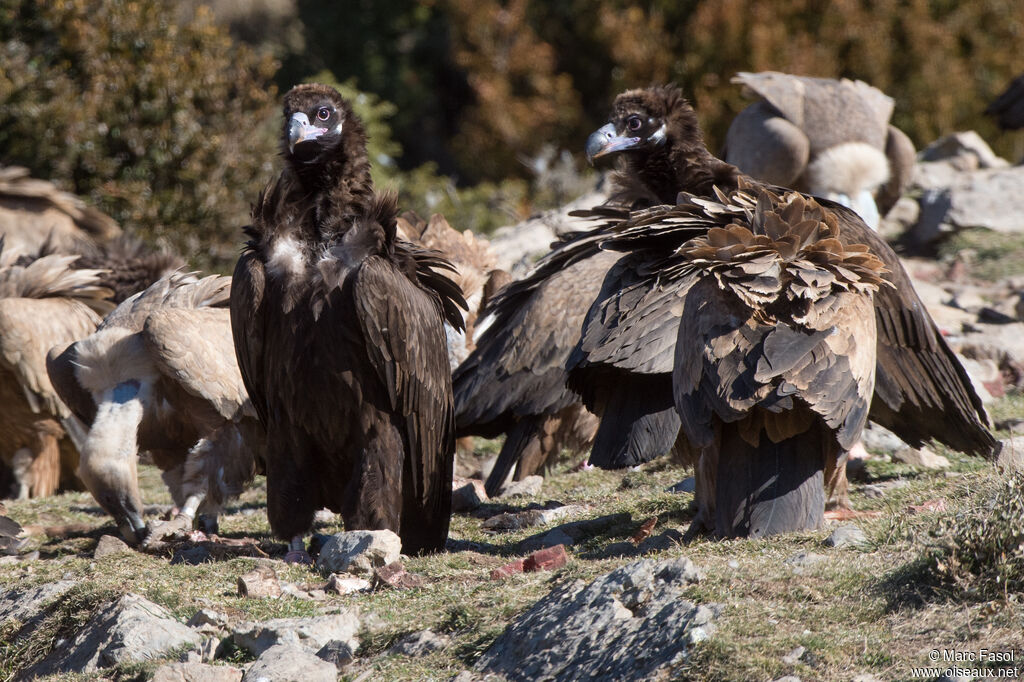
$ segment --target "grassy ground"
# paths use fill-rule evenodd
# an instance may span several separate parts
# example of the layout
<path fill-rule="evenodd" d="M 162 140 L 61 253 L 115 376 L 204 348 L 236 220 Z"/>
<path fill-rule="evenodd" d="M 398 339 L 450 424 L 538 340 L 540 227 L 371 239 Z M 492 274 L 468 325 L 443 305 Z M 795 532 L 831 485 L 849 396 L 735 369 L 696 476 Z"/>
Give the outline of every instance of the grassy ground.
<path fill-rule="evenodd" d="M 355 596 L 331 596 L 324 602 L 248 599 L 236 595 L 236 579 L 255 565 L 256 558 L 235 558 L 196 565 L 170 564 L 168 557 L 134 553 L 93 560 L 92 552 L 100 535 L 117 531 L 86 494 L 68 494 L 49 499 L 9 503 L 9 514 L 24 524 L 83 523 L 86 528 L 68 538 L 34 537 L 32 547 L 42 552 L 41 560 L 0 565 L 0 585 L 28 586 L 71 577 L 80 585 L 32 636 L 10 642 L 18 624 L 9 624 L 0 633 L 0 680 L 13 679 L 16 670 L 45 654 L 59 636 L 72 632 L 104 598 L 129 591 L 144 595 L 184 620 L 203 607 L 214 606 L 251 620 L 314 615 L 352 606 L 375 616 L 373 628 L 364 632 L 359 661 L 344 678 L 392 680 L 446 679 L 471 665 L 508 623 L 558 584 L 573 579 L 589 580 L 633 559 L 600 557 L 602 548 L 630 537 L 647 518 L 659 518 L 654 533 L 687 528 L 691 495 L 664 492 L 687 473 L 663 459 L 632 472 L 572 472 L 566 464 L 551 474 L 540 497 L 490 505 L 475 515 L 456 515 L 452 524 L 450 553 L 408 560 L 407 568 L 428 578 L 426 587 L 405 591 L 383 591 Z M 843 680 L 868 671 L 885 680 L 911 679 L 911 666 L 928 665 L 927 653 L 933 649 L 1015 651 L 1018 660 L 1024 658 L 1024 606 L 1016 594 L 990 601 L 935 587 L 916 562 L 935 541 L 929 533 L 943 519 L 973 510 L 1003 476 L 984 463 L 946 452 L 954 464 L 950 472 L 921 471 L 884 461 L 868 462 L 868 481 L 853 484 L 852 497 L 856 509 L 882 512 L 881 517 L 857 520 L 871 543 L 859 550 L 825 548 L 822 544 L 830 529 L 765 540 L 700 541 L 659 552 L 656 557 L 690 556 L 707 576 L 685 594 L 691 600 L 725 605 L 714 638 L 697 646 L 691 659 L 676 674 L 679 679 L 768 680 L 792 673 L 806 680 Z M 571 564 L 556 572 L 519 575 L 498 583 L 489 579 L 490 570 L 517 555 L 517 544 L 539 529 L 485 535 L 480 526 L 484 516 L 552 499 L 589 506 L 588 517 L 627 512 L 631 518 L 573 547 Z M 222 536 L 257 538 L 268 551 L 275 552 L 262 505 L 266 489 L 261 482 L 230 507 L 221 524 Z M 451 646 L 421 659 L 377 655 L 404 634 L 426 628 L 452 635 Z M 154 468 L 142 467 L 145 500 L 156 505 L 170 503 Z M 311 570 L 279 564 L 279 578 L 302 585 L 321 581 Z M 106 675 L 115 679 L 146 679 L 156 663 L 117 669 Z M 864 484 L 898 482 L 881 499 L 866 496 Z M 802 567 L 787 561 L 801 552 L 821 554 L 825 560 Z M 942 498 L 946 510 L 913 513 L 907 507 Z M 994 410 L 999 416 L 1020 415 L 1020 401 L 1007 400 Z M 781 658 L 800 645 L 807 650 L 797 663 L 785 664 Z M 317 530 L 328 533 L 341 529 L 328 523 Z M 234 652 L 233 661 L 246 661 L 244 652 Z"/>

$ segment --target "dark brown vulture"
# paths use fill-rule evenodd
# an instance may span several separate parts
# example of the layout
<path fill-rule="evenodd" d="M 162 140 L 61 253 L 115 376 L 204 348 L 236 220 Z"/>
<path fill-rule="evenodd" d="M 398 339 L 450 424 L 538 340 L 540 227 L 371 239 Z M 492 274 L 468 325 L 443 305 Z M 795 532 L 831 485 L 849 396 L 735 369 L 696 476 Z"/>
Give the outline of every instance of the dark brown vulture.
<path fill-rule="evenodd" d="M 212 276 L 201 279 L 179 273 L 163 279 L 120 304 L 91 335 L 68 346 L 55 346 L 46 362 L 49 376 L 62 398 L 89 427 L 77 473 L 100 505 L 113 517 L 124 537 L 134 543 L 161 537 L 176 530 L 190 530 L 197 513 L 205 515 L 206 531 L 215 527 L 217 513 L 226 499 L 240 493 L 255 473 L 263 440 L 262 430 L 246 394 L 233 349 L 228 304 L 230 277 Z M 179 514 L 150 535 L 146 527 L 137 476 L 138 454 L 149 451 L 169 488 Z"/>
<path fill-rule="evenodd" d="M 73 252 L 81 245 L 105 241 L 121 234 L 121 229 L 113 219 L 99 211 L 86 205 L 79 197 L 60 190 L 50 182 L 29 177 L 28 170 L 20 166 L 0 167 L 0 235 L 4 235 L 7 246 L 23 253 L 36 253 L 44 243 L 48 242 L 60 251 Z"/>
<path fill-rule="evenodd" d="M 314 513 L 324 506 L 342 515 L 347 529 L 391 529 L 401 537 L 404 553 L 443 550 L 449 527 L 454 446 L 454 418 L 444 321 L 462 330 L 465 303 L 457 286 L 437 269 L 452 269 L 440 255 L 397 238 L 397 209 L 394 195 L 373 193 L 364 130 L 348 103 L 331 87 L 301 84 L 284 95 L 283 170 L 265 189 L 254 208 L 247 246 L 235 269 L 231 308 L 235 347 L 246 386 L 267 432 L 268 515 L 274 534 L 290 540 L 289 560 L 305 560 L 302 537 L 311 527 Z"/>
<path fill-rule="evenodd" d="M 13 479 L 13 490 L 0 490 L 0 496 L 12 495 L 19 498 L 47 496 L 56 492 L 61 480 L 62 468 L 73 471 L 85 434 L 85 427 L 72 414 L 52 386 L 46 372 L 46 353 L 55 345 L 63 346 L 92 333 L 112 304 L 107 299 L 111 291 L 99 285 L 99 271 L 72 267 L 77 256 L 49 255 L 20 264 L 18 254 L 5 248 L 0 237 L 0 406 L 0 460 L 5 478 Z"/>
<path fill-rule="evenodd" d="M 1024 74 L 1021 74 L 1011 81 L 1005 90 L 985 108 L 985 113 L 994 117 L 1000 127 L 1006 130 L 1012 130 L 1024 128 Z"/>
<path fill-rule="evenodd" d="M 718 482 L 714 490 L 698 489 L 701 522 L 721 535 L 764 534 L 817 525 L 822 518 L 821 469 L 825 469 L 834 494 L 843 501 L 843 451 L 833 457 L 822 446 L 813 466 L 768 457 L 756 470 L 722 465 L 734 459 L 720 450 L 724 443 L 739 449 L 755 440 L 750 429 L 762 428 L 772 443 L 786 441 L 786 429 L 763 412 L 794 414 L 789 402 L 811 405 L 843 394 L 864 397 L 865 371 L 850 371 L 849 394 L 832 393 L 813 381 L 836 382 L 835 365 L 875 362 L 875 388 L 869 415 L 915 446 L 933 438 L 961 451 L 990 456 L 997 448 L 979 398 L 914 291 L 894 251 L 850 209 L 824 199 L 813 202 L 801 195 L 761 184 L 712 156 L 705 147 L 692 109 L 675 87 L 624 92 L 616 99 L 610 123 L 590 137 L 588 156 L 623 155 L 625 170 L 647 157 L 643 166 L 630 170 L 638 177 L 673 169 L 686 194 L 670 204 L 612 217 L 589 236 L 589 247 L 626 253 L 605 280 L 602 291 L 589 312 L 580 345 L 570 362 L 570 382 L 584 391 L 611 390 L 631 374 L 655 378 L 673 375 L 674 403 L 683 421 L 683 450 L 698 460 L 698 480 Z M 813 327 L 808 307 L 811 294 L 830 302 L 852 289 L 858 291 L 857 305 L 873 304 L 877 342 L 853 352 L 839 341 L 869 333 L 863 321 L 833 319 L 826 339 Z M 846 447 L 862 419 L 856 401 L 838 412 L 812 409 L 829 427 L 837 444 Z M 756 403 L 762 421 L 733 426 Z M 676 129 L 671 158 L 658 159 L 669 154 L 665 139 Z M 713 438 L 711 456 L 690 448 L 707 444 Z M 668 126 L 662 112 L 673 111 L 668 120 L 689 121 Z M 647 399 L 660 404 L 665 396 L 652 394 Z M 741 288 L 749 298 L 737 302 Z"/>
<path fill-rule="evenodd" d="M 889 123 L 895 101 L 879 90 L 859 80 L 814 78 L 775 72 L 750 73 L 740 72 L 732 79 L 760 99 L 739 113 L 728 129 L 723 158 L 744 172 L 765 182 L 837 201 L 854 209 L 869 226 L 877 229 L 880 215 L 884 216 L 898 199 L 909 182 L 915 160 L 915 148 L 907 136 Z"/>

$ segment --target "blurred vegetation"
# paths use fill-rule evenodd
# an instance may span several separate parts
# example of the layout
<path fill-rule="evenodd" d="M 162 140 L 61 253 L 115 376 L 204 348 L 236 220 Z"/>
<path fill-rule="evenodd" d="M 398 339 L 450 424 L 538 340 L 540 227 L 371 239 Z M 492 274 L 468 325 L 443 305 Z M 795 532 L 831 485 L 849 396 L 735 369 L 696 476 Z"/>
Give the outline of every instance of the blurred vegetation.
<path fill-rule="evenodd" d="M 602 122 L 616 92 L 661 81 L 679 82 L 695 104 L 712 149 L 720 145 L 732 117 L 749 102 L 730 80 L 736 71 L 778 70 L 804 75 L 861 78 L 896 98 L 894 120 L 920 147 L 953 130 L 975 129 L 1004 156 L 1015 157 L 1020 136 L 1001 132 L 980 112 L 1024 66 L 1012 46 L 1024 42 L 1024 6 L 1017 0 L 965 3 L 946 0 L 651 0 L 642 4 L 615 0 L 352 0 L 341 4 L 297 0 L 176 0 L 0 0 L 0 162 L 21 164 L 90 200 L 145 236 L 164 238 L 193 254 L 201 241 L 214 259 L 231 259 L 249 203 L 276 168 L 277 99 L 282 91 L 310 77 L 340 81 L 349 95 L 366 97 L 360 111 L 371 127 L 376 178 L 400 191 L 405 207 L 446 213 L 453 225 L 485 232 L 546 207 L 586 184 L 579 152 L 586 135 Z"/>

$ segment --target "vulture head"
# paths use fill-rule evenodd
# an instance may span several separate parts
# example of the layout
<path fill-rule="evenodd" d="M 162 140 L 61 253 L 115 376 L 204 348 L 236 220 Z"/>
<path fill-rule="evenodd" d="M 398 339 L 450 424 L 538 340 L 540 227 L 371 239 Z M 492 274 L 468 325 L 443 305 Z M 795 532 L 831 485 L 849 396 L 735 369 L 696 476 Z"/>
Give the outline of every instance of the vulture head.
<path fill-rule="evenodd" d="M 615 99 L 608 123 L 589 136 L 585 148 L 586 156 L 591 165 L 603 159 L 620 159 L 616 182 L 620 185 L 636 180 L 661 203 L 674 203 L 679 190 L 698 191 L 694 184 L 702 179 L 688 176 L 699 169 L 706 174 L 708 168 L 718 171 L 705 146 L 695 112 L 676 85 L 666 85 L 626 91 Z"/>
<path fill-rule="evenodd" d="M 291 89 L 285 96 L 283 102 L 284 123 L 283 136 L 283 154 L 290 165 L 301 173 L 305 168 L 318 168 L 333 162 L 350 162 L 366 155 L 366 135 L 362 124 L 347 101 L 332 87 L 320 84 L 302 84 Z"/>

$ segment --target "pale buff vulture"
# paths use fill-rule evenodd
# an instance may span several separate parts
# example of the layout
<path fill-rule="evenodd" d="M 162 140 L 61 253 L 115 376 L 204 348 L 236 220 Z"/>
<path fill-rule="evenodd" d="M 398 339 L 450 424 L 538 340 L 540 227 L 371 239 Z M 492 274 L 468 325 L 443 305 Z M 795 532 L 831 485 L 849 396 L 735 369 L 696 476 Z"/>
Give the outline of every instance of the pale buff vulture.
<path fill-rule="evenodd" d="M 112 515 L 125 538 L 134 543 L 148 538 L 137 477 L 137 461 L 140 451 L 147 451 L 162 473 L 180 513 L 153 535 L 154 539 L 177 530 L 190 528 L 197 512 L 205 514 L 215 523 L 216 514 L 227 497 L 239 494 L 255 473 L 262 440 L 261 430 L 244 388 L 231 341 L 228 301 L 231 278 L 216 276 L 201 278 L 175 273 L 120 304 L 91 336 L 75 343 L 62 352 L 52 352 L 48 362 L 50 376 L 62 397 L 89 426 L 78 473 L 99 504 Z"/>
<path fill-rule="evenodd" d="M 92 333 L 100 322 L 102 313 L 111 309 L 110 290 L 100 286 L 98 270 L 72 268 L 76 256 L 49 255 L 20 264 L 18 253 L 4 247 L 0 238 L 0 405 L 0 460 L 13 479 L 14 489 L 2 492 L 21 498 L 47 496 L 57 491 L 61 480 L 62 458 L 65 470 L 73 470 L 85 432 L 84 428 L 58 396 L 46 374 L 46 354 L 53 347 L 62 347 Z"/>

